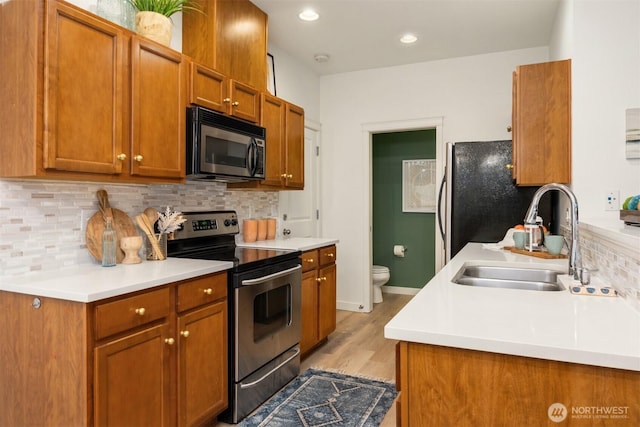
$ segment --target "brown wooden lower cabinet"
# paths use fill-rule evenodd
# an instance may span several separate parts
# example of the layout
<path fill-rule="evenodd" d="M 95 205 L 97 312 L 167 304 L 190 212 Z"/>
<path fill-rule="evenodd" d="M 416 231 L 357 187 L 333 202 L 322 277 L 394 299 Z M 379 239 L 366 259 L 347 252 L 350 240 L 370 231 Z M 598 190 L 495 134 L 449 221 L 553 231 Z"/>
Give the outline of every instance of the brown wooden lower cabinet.
<path fill-rule="evenodd" d="M 397 405 L 397 425 L 417 427 L 444 426 L 640 426 L 640 372 L 561 362 L 408 342 L 398 342 L 396 384 L 400 393 Z"/>
<path fill-rule="evenodd" d="M 336 257 L 336 246 L 332 245 L 304 252 L 301 257 L 303 270 L 302 281 L 302 295 L 301 318 L 302 325 L 300 346 L 303 356 L 309 352 L 328 337 L 336 328 L 336 267 L 335 263 Z"/>
<path fill-rule="evenodd" d="M 213 423 L 218 414 L 227 407 L 227 330 L 226 271 L 89 304 L 0 291 L 0 340 L 0 365 L 5 367 L 0 373 L 0 426 L 45 425 L 78 426 L 198 426 Z"/>

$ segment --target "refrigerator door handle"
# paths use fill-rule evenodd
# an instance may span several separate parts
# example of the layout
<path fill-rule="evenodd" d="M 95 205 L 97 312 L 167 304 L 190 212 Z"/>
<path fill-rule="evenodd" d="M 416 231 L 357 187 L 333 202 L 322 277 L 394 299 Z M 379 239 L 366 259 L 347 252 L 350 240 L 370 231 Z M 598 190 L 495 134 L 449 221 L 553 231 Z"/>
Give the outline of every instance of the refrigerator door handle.
<path fill-rule="evenodd" d="M 445 234 L 443 227 L 442 218 L 442 212 L 441 208 L 442 204 L 442 198 L 444 191 L 444 187 L 446 183 L 446 166 L 441 182 L 438 195 L 437 209 L 438 215 L 438 223 L 441 236 L 444 242 L 446 243 Z"/>

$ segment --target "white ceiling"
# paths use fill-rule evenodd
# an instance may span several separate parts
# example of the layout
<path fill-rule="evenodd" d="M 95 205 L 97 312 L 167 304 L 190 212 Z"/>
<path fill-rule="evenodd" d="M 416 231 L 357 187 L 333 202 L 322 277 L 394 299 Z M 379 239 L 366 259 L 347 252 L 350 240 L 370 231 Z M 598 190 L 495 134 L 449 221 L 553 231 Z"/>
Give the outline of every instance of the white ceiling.
<path fill-rule="evenodd" d="M 330 74 L 496 52 L 548 45 L 559 0 L 250 0 L 269 15 L 269 41 L 306 65 L 319 75 Z M 313 7 L 321 16 L 316 22 L 303 22 L 296 17 L 305 7 Z M 417 42 L 409 46 L 400 44 L 398 38 L 407 31 L 420 37 Z M 328 62 L 318 64 L 314 59 L 314 54 L 327 54 L 330 58 Z"/>

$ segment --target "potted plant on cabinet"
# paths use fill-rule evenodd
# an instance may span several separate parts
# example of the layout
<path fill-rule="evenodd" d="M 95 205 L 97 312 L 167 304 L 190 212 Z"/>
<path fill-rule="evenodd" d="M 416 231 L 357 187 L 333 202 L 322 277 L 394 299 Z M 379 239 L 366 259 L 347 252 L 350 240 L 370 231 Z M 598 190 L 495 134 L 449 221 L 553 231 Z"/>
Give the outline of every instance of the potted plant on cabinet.
<path fill-rule="evenodd" d="M 166 46 L 170 45 L 172 29 L 172 22 L 170 18 L 173 14 L 189 10 L 201 12 L 197 1 L 193 0 L 128 0 L 136 10 L 135 27 L 137 33 L 160 43 Z"/>

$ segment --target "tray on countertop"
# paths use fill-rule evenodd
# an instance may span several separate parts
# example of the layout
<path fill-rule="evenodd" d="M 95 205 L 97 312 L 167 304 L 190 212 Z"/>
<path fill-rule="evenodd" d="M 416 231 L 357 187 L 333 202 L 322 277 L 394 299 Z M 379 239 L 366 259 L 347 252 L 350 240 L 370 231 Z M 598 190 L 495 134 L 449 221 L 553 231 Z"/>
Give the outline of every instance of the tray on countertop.
<path fill-rule="evenodd" d="M 503 250 L 508 250 L 515 253 L 541 258 L 550 259 L 563 259 L 568 257 L 564 254 L 552 255 L 545 251 L 530 251 L 523 249 L 519 249 L 515 247 L 505 246 Z"/>
<path fill-rule="evenodd" d="M 640 226 L 640 211 L 638 210 L 620 210 L 620 220 L 625 221 L 623 222 L 627 225 L 637 226 Z"/>

